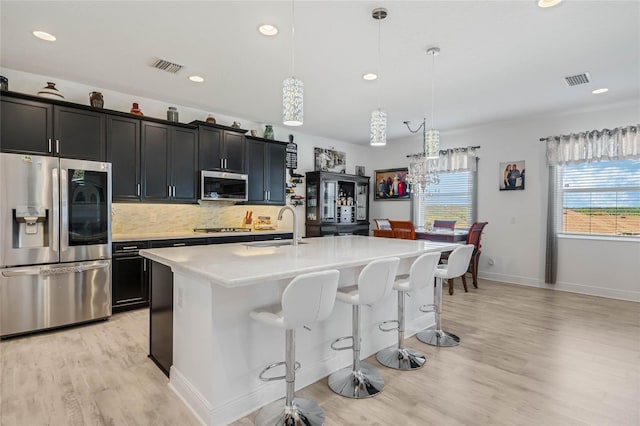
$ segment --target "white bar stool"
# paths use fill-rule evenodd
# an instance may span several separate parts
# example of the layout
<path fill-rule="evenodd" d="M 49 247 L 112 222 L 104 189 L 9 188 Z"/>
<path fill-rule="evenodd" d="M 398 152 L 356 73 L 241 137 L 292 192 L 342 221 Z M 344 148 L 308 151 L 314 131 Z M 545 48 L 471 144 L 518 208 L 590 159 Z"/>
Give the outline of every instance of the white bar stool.
<path fill-rule="evenodd" d="M 397 346 L 390 347 L 379 351 L 376 355 L 377 360 L 383 365 L 392 368 L 400 370 L 409 370 L 418 369 L 424 366 L 426 359 L 425 355 L 419 352 L 404 347 L 405 331 L 405 296 L 407 292 L 420 290 L 433 283 L 435 270 L 440 258 L 440 253 L 430 253 L 422 255 L 415 260 L 412 265 L 408 276 L 401 276 L 396 279 L 393 287 L 398 293 L 398 299 L 397 320 L 385 321 L 378 327 L 385 332 L 396 330 L 398 331 L 398 341 Z M 398 327 L 392 328 L 384 328 L 384 324 L 396 323 Z"/>
<path fill-rule="evenodd" d="M 435 329 L 424 330 L 416 334 L 417 339 L 432 346 L 446 347 L 457 346 L 460 342 L 460 337 L 442 330 L 441 323 L 442 297 L 442 289 L 443 281 L 450 278 L 459 277 L 467 271 L 474 248 L 473 243 L 456 248 L 449 256 L 447 264 L 438 265 L 435 272 L 436 281 L 435 298 L 435 304 L 431 306 L 427 305 L 421 307 L 421 311 L 426 312 L 435 312 L 435 318 L 436 322 Z"/>
<path fill-rule="evenodd" d="M 353 335 L 336 339 L 330 346 L 335 350 L 353 349 L 353 362 L 352 366 L 341 369 L 330 375 L 328 379 L 328 385 L 334 392 L 346 397 L 359 399 L 374 396 L 383 390 L 384 381 L 376 368 L 360 360 L 361 341 L 360 334 L 360 306 L 372 304 L 387 296 L 391 291 L 399 263 L 399 258 L 394 257 L 371 262 L 360 272 L 357 285 L 339 289 L 336 299 L 352 305 L 352 325 Z M 347 347 L 335 347 L 336 343 L 347 339 L 352 339 L 352 345 Z"/>
<path fill-rule="evenodd" d="M 269 325 L 286 330 L 286 338 L 285 347 L 286 361 L 273 364 L 265 368 L 260 374 L 260 379 L 264 381 L 286 380 L 286 397 L 270 404 L 261 409 L 257 414 L 255 420 L 255 425 L 324 425 L 324 411 L 313 401 L 299 398 L 295 398 L 295 372 L 301 365 L 295 361 L 295 329 L 324 319 L 330 315 L 334 305 L 339 277 L 338 269 L 300 275 L 293 279 L 283 292 L 281 303 L 282 310 L 276 313 L 263 309 L 251 311 L 250 316 L 254 319 Z M 284 364 L 286 369 L 286 375 L 277 377 L 265 377 L 264 374 L 270 369 Z"/>

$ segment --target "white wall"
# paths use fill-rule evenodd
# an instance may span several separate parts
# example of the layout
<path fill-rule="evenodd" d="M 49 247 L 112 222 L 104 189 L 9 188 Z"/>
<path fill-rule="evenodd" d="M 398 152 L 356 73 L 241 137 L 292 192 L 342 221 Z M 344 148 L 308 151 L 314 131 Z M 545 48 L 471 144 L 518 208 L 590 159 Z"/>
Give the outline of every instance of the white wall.
<path fill-rule="evenodd" d="M 137 102 L 145 116 L 166 119 L 166 111 L 169 106 L 177 106 L 181 123 L 188 123 L 194 120 L 205 120 L 209 113 L 213 114 L 218 124 L 231 125 L 235 119 L 240 122 L 243 129 L 258 129 L 258 135 L 262 136 L 265 124 L 274 124 L 275 139 L 287 142 L 289 134 L 294 135 L 294 141 L 298 146 L 298 168 L 296 172 L 300 174 L 314 170 L 314 147 L 330 148 L 346 153 L 347 173 L 355 174 L 355 165 L 364 165 L 368 172 L 371 168 L 367 166 L 371 160 L 371 151 L 368 146 L 351 144 L 341 141 L 325 138 L 304 133 L 304 125 L 300 128 L 290 128 L 274 123 L 257 123 L 246 120 L 241 117 L 231 117 L 211 111 L 205 111 L 162 101 L 162 93 L 159 89 L 157 99 L 151 99 L 131 94 L 127 94 L 64 80 L 51 76 L 44 76 L 1 67 L 0 72 L 9 79 L 9 90 L 34 95 L 49 81 L 55 82 L 56 86 L 65 97 L 66 101 L 82 104 L 89 105 L 89 92 L 94 91 L 99 91 L 103 93 L 105 109 L 128 112 L 133 102 Z M 299 228 L 300 235 L 304 235 L 304 206 L 298 206 Z M 304 196 L 304 184 L 296 186 L 296 194 Z M 274 102 L 274 108 L 279 108 L 279 99 Z M 363 129 L 364 133 L 368 135 L 368 129 Z"/>
<path fill-rule="evenodd" d="M 445 148 L 474 145 L 479 145 L 478 194 L 478 220 L 490 222 L 484 230 L 480 277 L 493 280 L 566 290 L 589 294 L 640 301 L 640 241 L 610 241 L 578 239 L 561 239 L 559 243 L 559 259 L 558 282 L 552 286 L 544 284 L 547 190 L 547 171 L 545 161 L 545 147 L 538 138 L 574 132 L 640 123 L 640 103 L 636 101 L 624 104 L 610 105 L 598 110 L 587 110 L 532 116 L 516 120 L 490 123 L 479 127 L 441 133 L 441 145 Z M 406 153 L 421 152 L 420 137 L 415 136 L 391 142 L 377 154 L 372 164 L 375 169 L 407 166 Z M 498 191 L 498 185 L 502 175 L 498 163 L 514 160 L 525 160 L 527 173 L 526 189 L 522 191 Z M 371 218 L 409 219 L 410 202 L 380 202 L 372 203 Z M 493 267 L 487 264 L 489 257 L 495 261 Z"/>

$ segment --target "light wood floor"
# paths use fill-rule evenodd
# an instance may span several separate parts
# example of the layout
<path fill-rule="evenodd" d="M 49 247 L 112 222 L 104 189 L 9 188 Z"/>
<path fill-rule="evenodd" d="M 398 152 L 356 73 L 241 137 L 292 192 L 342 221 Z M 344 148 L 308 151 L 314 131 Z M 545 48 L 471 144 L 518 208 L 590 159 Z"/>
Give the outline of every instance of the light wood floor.
<path fill-rule="evenodd" d="M 351 400 L 332 394 L 324 379 L 300 391 L 297 395 L 317 400 L 325 411 L 328 425 L 640 425 L 640 304 L 491 282 L 480 280 L 479 288 L 464 294 L 458 281 L 455 296 L 445 296 L 443 327 L 463 338 L 461 346 L 453 348 L 434 348 L 410 338 L 407 345 L 428 354 L 427 366 L 419 371 L 401 372 L 379 367 L 386 383 L 385 391 L 377 397 L 366 400 Z M 0 425 L 197 425 L 197 420 L 167 386 L 167 378 L 146 358 L 148 343 L 148 316 L 145 310 L 115 315 L 107 322 L 0 342 Z M 253 414 L 235 423 L 239 425 L 252 425 Z M 373 357 L 368 362 L 378 365 Z"/>

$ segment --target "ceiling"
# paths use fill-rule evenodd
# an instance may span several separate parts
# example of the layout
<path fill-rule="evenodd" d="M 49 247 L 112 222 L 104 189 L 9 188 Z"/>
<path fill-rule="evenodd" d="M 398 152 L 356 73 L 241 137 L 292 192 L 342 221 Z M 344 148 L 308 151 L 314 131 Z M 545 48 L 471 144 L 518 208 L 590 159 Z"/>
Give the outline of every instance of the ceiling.
<path fill-rule="evenodd" d="M 408 137 L 405 120 L 418 124 L 425 115 L 431 121 L 431 94 L 432 62 L 425 49 L 438 45 L 442 50 L 435 63 L 435 126 L 443 131 L 522 116 L 640 99 L 640 1 L 565 1 L 556 7 L 541 10 L 535 1 L 300 1 L 295 1 L 295 76 L 304 81 L 304 123 L 300 132 L 356 143 L 368 144 L 370 112 L 380 104 L 388 114 L 388 139 Z M 162 1 L 158 2 L 92 1 L 4 1 L 0 2 L 1 22 L 0 66 L 179 104 L 263 123 L 280 123 L 282 80 L 291 75 L 291 2 L 261 1 Z M 380 80 L 365 82 L 362 75 L 378 68 L 377 21 L 371 18 L 371 10 L 382 5 L 390 14 L 381 24 Z M 184 65 L 184 70 L 174 75 L 149 66 L 157 57 Z M 593 82 L 569 88 L 563 77 L 588 71 Z M 280 27 L 279 35 L 269 38 L 259 35 L 257 26 L 267 21 Z M 30 34 L 37 29 L 53 33 L 58 39 L 54 44 L 37 39 Z M 186 77 L 196 74 L 206 78 L 204 83 L 193 83 Z M 592 89 L 608 86 L 610 92 L 593 96 Z"/>

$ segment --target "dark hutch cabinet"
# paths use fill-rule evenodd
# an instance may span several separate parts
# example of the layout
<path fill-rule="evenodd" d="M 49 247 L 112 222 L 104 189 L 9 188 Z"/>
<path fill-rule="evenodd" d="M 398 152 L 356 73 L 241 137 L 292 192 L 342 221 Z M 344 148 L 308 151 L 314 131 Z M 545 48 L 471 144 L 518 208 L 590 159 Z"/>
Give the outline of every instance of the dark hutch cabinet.
<path fill-rule="evenodd" d="M 317 171 L 306 173 L 306 236 L 310 237 L 330 235 L 369 235 L 369 177 Z"/>

